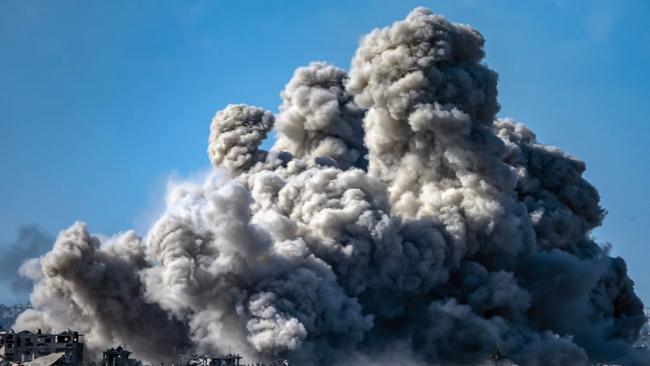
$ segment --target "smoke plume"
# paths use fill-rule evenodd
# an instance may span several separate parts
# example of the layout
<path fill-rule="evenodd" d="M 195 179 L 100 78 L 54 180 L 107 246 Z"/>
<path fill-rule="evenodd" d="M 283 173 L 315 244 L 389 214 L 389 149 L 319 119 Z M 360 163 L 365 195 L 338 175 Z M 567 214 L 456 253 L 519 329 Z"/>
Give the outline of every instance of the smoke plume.
<path fill-rule="evenodd" d="M 4 244 L 0 247 L 0 268 L 2 268 L 3 274 L 1 280 L 9 285 L 14 294 L 23 298 L 29 294 L 32 290 L 33 282 L 20 274 L 22 264 L 32 258 L 35 258 L 45 253 L 49 250 L 54 239 L 37 225 L 31 224 L 19 227 L 16 239 L 12 242 Z"/>
<path fill-rule="evenodd" d="M 497 74 L 484 63 L 484 37 L 470 26 L 452 23 L 419 7 L 402 20 L 363 37 L 348 72 L 320 61 L 298 69 L 283 91 L 279 115 L 244 104 L 228 106 L 213 119 L 207 152 L 215 170 L 201 183 L 186 182 L 169 188 L 166 210 L 143 239 L 128 231 L 102 243 L 80 222 L 61 232 L 51 251 L 26 271 L 35 283 L 31 310 L 18 317 L 16 328 L 76 328 L 85 333 L 90 353 L 122 342 L 149 360 L 162 360 L 182 351 L 224 352 L 231 346 L 253 360 L 284 356 L 299 365 L 392 364 L 475 364 L 487 361 L 496 350 L 514 362 L 527 365 L 585 365 L 597 362 L 617 362 L 629 365 L 649 364 L 648 354 L 631 348 L 645 319 L 622 258 L 614 258 L 591 238 L 590 232 L 601 223 L 604 214 L 597 190 L 582 177 L 586 164 L 554 147 L 539 144 L 531 130 L 513 120 L 497 119 Z M 278 138 L 270 152 L 261 150 L 261 143 L 274 127 Z"/>

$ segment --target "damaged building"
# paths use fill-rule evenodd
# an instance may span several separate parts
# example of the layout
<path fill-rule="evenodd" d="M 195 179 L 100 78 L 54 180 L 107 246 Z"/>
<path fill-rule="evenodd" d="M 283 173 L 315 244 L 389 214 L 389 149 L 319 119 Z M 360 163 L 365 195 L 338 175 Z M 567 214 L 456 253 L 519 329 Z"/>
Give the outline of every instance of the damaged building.
<path fill-rule="evenodd" d="M 0 333 L 0 356 L 5 363 L 20 363 L 18 364 L 30 363 L 46 356 L 53 361 L 48 363 L 52 365 L 75 366 L 82 365 L 83 361 L 83 336 L 77 332 L 68 330 L 55 334 L 46 334 L 39 330 L 36 332 L 24 331 L 16 332 L 12 331 Z"/>
<path fill-rule="evenodd" d="M 131 351 L 126 350 L 123 346 L 119 346 L 116 348 L 112 348 L 108 349 L 103 352 L 102 357 L 101 366 L 141 366 L 142 362 L 138 360 L 130 358 Z"/>
<path fill-rule="evenodd" d="M 35 332 L 27 331 L 16 332 L 12 331 L 0 331 L 0 366 L 14 365 L 29 366 L 84 366 L 84 350 L 83 336 L 77 332 L 69 330 L 59 333 L 44 333 L 39 330 Z M 243 358 L 239 354 L 229 353 L 221 356 L 193 355 L 188 357 L 180 355 L 177 361 L 164 364 L 191 366 L 288 366 L 288 362 L 284 360 L 278 360 L 267 363 L 255 363 L 251 364 L 242 362 Z M 85 364 L 103 366 L 142 366 L 144 362 L 130 357 L 132 353 L 123 346 L 106 349 L 102 354 L 101 363 L 90 362 Z"/>
<path fill-rule="evenodd" d="M 222 357 L 216 357 L 204 355 L 193 356 L 187 363 L 187 366 L 240 366 L 241 356 L 233 354 L 229 354 Z"/>
<path fill-rule="evenodd" d="M 252 364 L 242 363 L 242 357 L 238 354 L 228 353 L 228 354 L 221 356 L 193 355 L 186 363 L 187 366 L 289 366 L 288 361 L 283 359 L 272 361 L 268 363 L 256 363 Z"/>

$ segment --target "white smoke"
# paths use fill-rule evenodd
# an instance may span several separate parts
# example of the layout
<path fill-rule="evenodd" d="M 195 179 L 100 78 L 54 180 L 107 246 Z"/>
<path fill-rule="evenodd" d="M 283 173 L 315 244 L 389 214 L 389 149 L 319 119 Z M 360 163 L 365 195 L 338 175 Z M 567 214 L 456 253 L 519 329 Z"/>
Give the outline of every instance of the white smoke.
<path fill-rule="evenodd" d="M 558 149 L 539 144 L 528 128 L 511 120 L 497 120 L 497 75 L 484 64 L 483 37 L 471 27 L 452 23 L 420 7 L 403 20 L 363 37 L 349 73 L 321 62 L 298 69 L 282 94 L 283 102 L 276 122 L 277 142 L 269 153 L 259 148 L 276 120 L 270 111 L 244 105 L 228 105 L 212 122 L 208 154 L 216 170 L 201 184 L 181 183 L 169 189 L 166 210 L 143 239 L 128 231 L 102 243 L 79 222 L 60 234 L 53 249 L 27 271 L 35 282 L 31 310 L 18 317 L 16 328 L 75 328 L 85 333 L 90 352 L 122 342 L 147 359 L 160 360 L 186 349 L 223 353 L 230 345 L 254 360 L 278 355 L 304 365 L 387 364 L 474 364 L 486 361 L 496 349 L 515 362 L 527 365 L 584 365 L 594 362 L 619 362 L 636 366 L 650 363 L 649 355 L 631 348 L 645 319 L 622 258 L 613 258 L 590 238 L 590 231 L 601 223 L 604 214 L 596 189 L 583 179 L 584 163 Z"/>

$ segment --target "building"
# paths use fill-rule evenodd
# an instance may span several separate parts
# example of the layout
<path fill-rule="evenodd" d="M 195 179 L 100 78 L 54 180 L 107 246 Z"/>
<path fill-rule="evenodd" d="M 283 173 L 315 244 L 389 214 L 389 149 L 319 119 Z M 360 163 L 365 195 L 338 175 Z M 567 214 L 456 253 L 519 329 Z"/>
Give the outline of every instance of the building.
<path fill-rule="evenodd" d="M 289 366 L 289 361 L 281 359 L 273 361 L 269 363 L 261 363 L 247 364 L 241 363 L 242 357 L 237 354 L 229 353 L 222 356 L 193 355 L 185 364 L 187 366 Z"/>
<path fill-rule="evenodd" d="M 240 364 L 242 357 L 237 354 L 230 354 L 230 353 L 224 356 L 217 356 L 217 357 L 202 355 L 193 357 L 188 361 L 187 365 L 190 366 L 244 366 Z"/>
<path fill-rule="evenodd" d="M 13 331 L 0 333 L 0 348 L 4 349 L 3 353 L 0 357 L 4 362 L 13 363 L 27 363 L 48 355 L 61 353 L 60 357 L 54 362 L 55 365 L 70 366 L 77 366 L 82 365 L 83 359 L 83 336 L 76 332 L 68 330 L 57 334 L 45 334 L 39 330 L 35 333 L 28 331 L 21 331 L 17 333 Z"/>
<path fill-rule="evenodd" d="M 230 353 L 224 356 L 213 358 L 210 366 L 240 366 L 240 362 L 242 358 L 242 357 L 237 354 L 232 354 Z"/>
<path fill-rule="evenodd" d="M 111 348 L 104 351 L 102 357 L 101 366 L 141 366 L 142 364 L 140 361 L 130 358 L 130 352 L 121 346 L 116 347 L 118 348 Z"/>

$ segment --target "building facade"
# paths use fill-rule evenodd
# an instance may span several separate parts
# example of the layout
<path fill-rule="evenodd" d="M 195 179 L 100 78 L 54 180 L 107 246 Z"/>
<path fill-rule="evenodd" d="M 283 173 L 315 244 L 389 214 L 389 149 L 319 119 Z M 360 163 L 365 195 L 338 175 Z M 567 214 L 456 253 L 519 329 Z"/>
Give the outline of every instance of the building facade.
<path fill-rule="evenodd" d="M 142 364 L 140 361 L 130 358 L 131 353 L 122 346 L 118 346 L 117 348 L 111 348 L 104 351 L 102 357 L 101 366 L 141 366 Z"/>
<path fill-rule="evenodd" d="M 83 336 L 76 332 L 68 330 L 57 334 L 44 334 L 40 330 L 35 333 L 28 331 L 13 332 L 13 331 L 0 333 L 0 347 L 4 349 L 4 354 L 1 355 L 5 362 L 18 363 L 23 363 L 32 361 L 41 357 L 56 353 L 65 353 L 57 362 L 58 365 L 71 366 L 77 366 L 82 365 L 83 359 Z"/>

